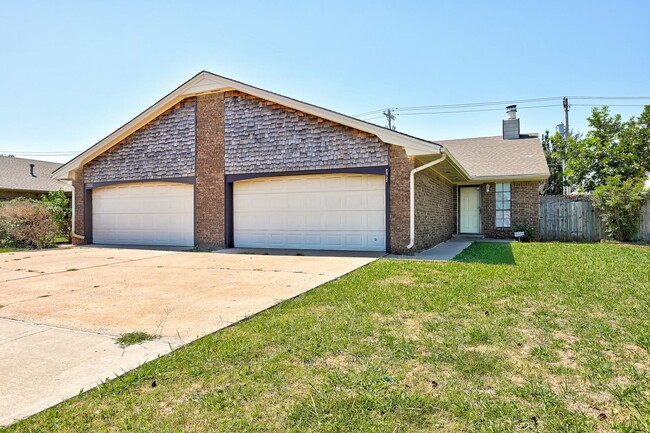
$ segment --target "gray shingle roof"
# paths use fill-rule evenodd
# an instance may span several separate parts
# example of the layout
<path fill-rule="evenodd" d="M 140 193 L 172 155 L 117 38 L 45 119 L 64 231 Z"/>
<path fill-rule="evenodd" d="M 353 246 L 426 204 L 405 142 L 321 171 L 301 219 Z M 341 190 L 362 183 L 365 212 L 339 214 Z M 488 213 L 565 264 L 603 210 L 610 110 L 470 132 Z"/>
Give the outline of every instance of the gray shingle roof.
<path fill-rule="evenodd" d="M 501 136 L 482 137 L 450 140 L 434 141 L 444 146 L 450 153 L 472 177 L 488 178 L 505 176 L 514 177 L 549 176 L 549 171 L 538 134 L 521 134 L 519 139 L 504 140 Z"/>
<path fill-rule="evenodd" d="M 67 191 L 71 191 L 71 187 L 64 183 L 58 181 L 51 178 L 50 174 L 61 165 L 60 163 L 20 158 L 0 155 L 0 190 L 8 190 L 27 191 L 42 192 L 55 191 L 61 189 Z M 34 164 L 34 171 L 35 177 L 30 174 L 30 164 Z"/>

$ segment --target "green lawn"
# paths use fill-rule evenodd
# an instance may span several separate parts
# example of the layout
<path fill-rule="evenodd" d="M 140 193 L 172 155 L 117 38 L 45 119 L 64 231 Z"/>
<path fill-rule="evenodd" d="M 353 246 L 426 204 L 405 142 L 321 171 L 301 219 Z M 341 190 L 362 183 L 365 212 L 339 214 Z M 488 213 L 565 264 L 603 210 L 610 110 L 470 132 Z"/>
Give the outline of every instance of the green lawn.
<path fill-rule="evenodd" d="M 603 244 L 486 243 L 473 245 L 452 263 L 381 260 L 218 333 L 202 339 L 60 405 L 6 429 L 11 432 L 62 431 L 73 432 L 136 431 L 171 432 L 308 431 L 409 432 L 413 431 L 558 432 L 617 431 L 626 432 L 650 431 L 650 247 Z"/>
<path fill-rule="evenodd" d="M 0 247 L 0 253 L 3 253 L 12 252 L 16 250 L 12 248 Z"/>

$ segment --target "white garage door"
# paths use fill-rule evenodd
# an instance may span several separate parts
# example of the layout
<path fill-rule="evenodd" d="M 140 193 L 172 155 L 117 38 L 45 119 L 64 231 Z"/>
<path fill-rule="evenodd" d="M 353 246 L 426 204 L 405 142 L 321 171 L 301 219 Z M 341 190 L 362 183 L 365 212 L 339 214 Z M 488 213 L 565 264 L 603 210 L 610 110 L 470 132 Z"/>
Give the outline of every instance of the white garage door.
<path fill-rule="evenodd" d="M 261 178 L 234 182 L 234 243 L 236 247 L 242 247 L 369 251 L 386 251 L 385 179 L 384 175 L 339 174 L 327 174 Z"/>
<path fill-rule="evenodd" d="M 194 196 L 193 185 L 174 183 L 145 182 L 97 188 L 92 190 L 92 219 L 93 243 L 100 244 L 161 245 L 166 246 L 194 246 Z"/>

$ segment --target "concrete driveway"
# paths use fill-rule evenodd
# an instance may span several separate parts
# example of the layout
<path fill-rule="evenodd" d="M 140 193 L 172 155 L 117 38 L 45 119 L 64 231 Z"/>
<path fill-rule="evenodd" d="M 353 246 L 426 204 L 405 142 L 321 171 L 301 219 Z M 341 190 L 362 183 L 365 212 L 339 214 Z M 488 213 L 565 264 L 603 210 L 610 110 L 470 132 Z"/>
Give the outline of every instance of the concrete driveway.
<path fill-rule="evenodd" d="M 310 254 L 306 253 L 240 250 L 225 250 L 215 253 L 196 253 L 154 250 L 86 247 L 0 254 L 0 426 L 35 413 L 96 385 L 101 381 L 120 374 L 201 336 L 206 335 L 349 272 L 374 260 L 378 254 Z M 160 337 L 156 340 L 122 349 L 114 342 L 117 336 L 132 331 L 145 331 Z"/>

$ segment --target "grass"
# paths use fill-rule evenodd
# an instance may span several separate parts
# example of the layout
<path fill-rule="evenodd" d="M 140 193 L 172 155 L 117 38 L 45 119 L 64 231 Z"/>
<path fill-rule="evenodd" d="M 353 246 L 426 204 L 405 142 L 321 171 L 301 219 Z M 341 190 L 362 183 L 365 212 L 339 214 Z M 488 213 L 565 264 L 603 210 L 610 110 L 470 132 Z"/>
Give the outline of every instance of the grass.
<path fill-rule="evenodd" d="M 123 333 L 116 339 L 116 343 L 123 348 L 133 345 L 139 344 L 159 338 L 154 335 L 141 331 L 137 331 L 135 332 Z"/>
<path fill-rule="evenodd" d="M 0 247 L 0 253 L 5 253 L 17 251 L 15 249 L 6 247 Z"/>
<path fill-rule="evenodd" d="M 525 431 L 545 432 L 650 431 L 650 247 L 604 244 L 478 243 L 461 254 L 456 261 L 444 263 L 381 260 L 215 334 L 203 338 L 79 396 L 5 429 L 9 432 L 36 432 L 190 431 L 389 432 L 399 431 L 494 432 Z"/>

